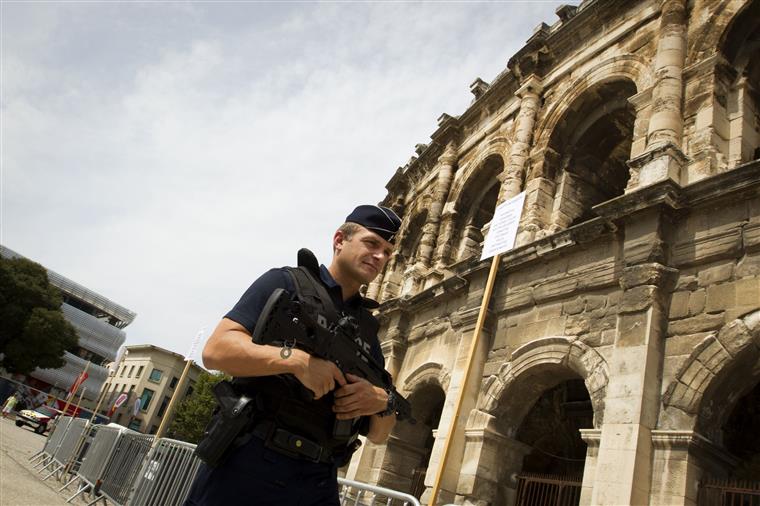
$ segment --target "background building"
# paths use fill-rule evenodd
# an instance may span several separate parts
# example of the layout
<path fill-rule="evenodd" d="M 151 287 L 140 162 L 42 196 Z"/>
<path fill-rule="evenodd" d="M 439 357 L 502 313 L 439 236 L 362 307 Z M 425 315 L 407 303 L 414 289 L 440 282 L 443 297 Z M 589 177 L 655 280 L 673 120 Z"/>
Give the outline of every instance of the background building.
<path fill-rule="evenodd" d="M 441 503 L 511 505 L 518 503 L 518 491 L 537 487 L 538 474 L 555 476 L 553 484 L 544 484 L 545 497 L 556 499 L 559 482 L 578 493 L 580 504 L 692 505 L 718 491 L 714 478 L 760 480 L 760 204 L 760 0 L 585 0 L 578 6 L 559 6 L 557 22 L 541 25 L 491 84 L 478 79 L 472 84 L 473 102 L 459 117 L 443 114 L 429 144 L 418 144 L 416 155 L 390 179 L 385 203 L 404 217 L 395 252 L 382 275 L 368 287 L 368 296 L 379 299 L 383 351 L 398 388 L 411 399 L 418 425 L 398 423 L 386 445 L 366 444 L 350 464 L 347 477 L 429 496 L 450 426 L 455 425 L 448 468 L 442 479 Z M 491 261 L 478 260 L 496 204 L 523 191 L 527 193 L 515 249 L 502 256 L 485 326 L 460 418 L 452 418 Z"/>
<path fill-rule="evenodd" d="M 156 433 L 172 396 L 173 396 L 185 366 L 184 356 L 153 345 L 127 346 L 127 353 L 107 388 L 106 401 L 103 407 L 112 406 L 119 394 L 127 393 L 130 398 L 112 415 L 112 421 L 144 433 Z M 183 400 L 192 393 L 196 381 L 203 368 L 193 363 L 182 391 L 179 395 L 178 402 Z M 135 412 L 135 403 L 139 400 L 140 405 Z"/>
<path fill-rule="evenodd" d="M 78 337 L 78 349 L 73 353 L 66 351 L 64 357 L 66 364 L 58 369 L 38 369 L 31 373 L 24 381 L 28 386 L 62 397 L 82 372 L 89 360 L 88 377 L 78 392 L 83 394 L 83 405 L 92 408 L 107 378 L 108 371 L 105 365 L 115 359 L 118 349 L 126 341 L 126 334 L 123 329 L 135 319 L 136 314 L 103 296 L 51 270 L 46 269 L 50 283 L 61 291 L 63 299 L 62 310 L 64 316 L 75 329 Z M 0 244 L 0 255 L 7 258 L 24 257 Z"/>

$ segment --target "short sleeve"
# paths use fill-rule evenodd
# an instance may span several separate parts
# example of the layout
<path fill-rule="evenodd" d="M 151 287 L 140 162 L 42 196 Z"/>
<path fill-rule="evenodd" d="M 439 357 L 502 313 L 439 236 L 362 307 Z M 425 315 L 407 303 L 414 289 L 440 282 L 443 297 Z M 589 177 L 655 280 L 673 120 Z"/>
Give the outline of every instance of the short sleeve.
<path fill-rule="evenodd" d="M 294 288 L 291 280 L 285 269 L 271 269 L 254 281 L 231 310 L 224 316 L 240 324 L 247 329 L 249 333 L 252 333 L 258 319 L 271 294 L 278 288 L 286 289 L 292 292 Z"/>

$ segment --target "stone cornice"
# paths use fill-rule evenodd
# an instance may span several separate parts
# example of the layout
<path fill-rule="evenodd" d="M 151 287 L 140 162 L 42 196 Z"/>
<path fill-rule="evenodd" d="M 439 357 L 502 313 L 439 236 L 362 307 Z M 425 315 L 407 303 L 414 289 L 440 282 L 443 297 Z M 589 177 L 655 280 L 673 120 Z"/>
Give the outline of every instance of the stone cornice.
<path fill-rule="evenodd" d="M 612 221 L 625 217 L 642 210 L 661 206 L 672 209 L 680 209 L 684 207 L 682 187 L 671 179 L 667 179 L 597 205 L 592 208 L 601 218 Z"/>
<path fill-rule="evenodd" d="M 738 459 L 723 448 L 696 432 L 688 430 L 651 430 L 652 443 L 655 450 L 684 451 L 706 458 L 710 461 L 718 463 L 725 469 L 730 469 L 736 466 Z"/>
<path fill-rule="evenodd" d="M 722 198 L 728 195 L 747 191 L 755 194 L 760 188 L 760 159 L 744 164 L 726 172 L 695 182 L 683 188 L 684 199 L 691 205 L 697 205 Z"/>

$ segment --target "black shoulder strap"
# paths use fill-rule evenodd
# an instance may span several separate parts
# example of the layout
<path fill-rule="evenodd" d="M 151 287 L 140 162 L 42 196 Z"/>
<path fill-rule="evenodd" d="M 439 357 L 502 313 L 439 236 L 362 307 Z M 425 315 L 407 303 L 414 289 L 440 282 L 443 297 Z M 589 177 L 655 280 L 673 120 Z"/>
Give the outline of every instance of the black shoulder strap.
<path fill-rule="evenodd" d="M 333 322 L 337 322 L 338 318 L 338 313 L 334 303 L 330 295 L 319 279 L 319 266 L 312 252 L 305 248 L 298 251 L 298 268 L 286 267 L 287 271 L 291 274 L 298 297 L 314 305 L 321 306 L 325 312 L 329 321 Z"/>

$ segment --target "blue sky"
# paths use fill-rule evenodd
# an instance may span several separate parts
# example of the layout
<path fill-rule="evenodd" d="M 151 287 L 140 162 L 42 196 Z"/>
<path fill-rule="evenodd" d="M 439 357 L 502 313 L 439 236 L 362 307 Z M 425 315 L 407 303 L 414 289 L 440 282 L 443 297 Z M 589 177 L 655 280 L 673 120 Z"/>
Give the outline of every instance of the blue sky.
<path fill-rule="evenodd" d="M 329 263 L 331 234 L 356 204 L 382 201 L 387 180 L 411 157 L 415 144 L 428 142 L 440 113 L 461 114 L 472 100 L 468 85 L 477 77 L 490 82 L 542 21 L 552 25 L 559 2 L 524 1 L 520 2 L 292 2 L 2 2 L 0 84 L 2 160 L 0 187 L 0 243 L 136 311 L 139 316 L 127 330 L 127 344 L 153 343 L 184 355 L 201 327 L 208 334 L 254 278 L 272 266 L 293 264 L 298 247 L 310 247 L 324 263 Z"/>

